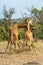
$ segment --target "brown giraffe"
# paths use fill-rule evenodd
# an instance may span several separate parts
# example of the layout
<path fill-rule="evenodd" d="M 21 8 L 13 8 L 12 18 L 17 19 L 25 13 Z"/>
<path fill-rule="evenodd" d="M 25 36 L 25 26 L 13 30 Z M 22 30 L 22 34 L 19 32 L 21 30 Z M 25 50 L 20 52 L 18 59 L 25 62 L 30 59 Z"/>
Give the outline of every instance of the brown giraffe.
<path fill-rule="evenodd" d="M 30 45 L 34 42 L 32 32 L 30 28 L 30 24 L 33 25 L 32 22 L 32 20 L 27 20 L 27 31 L 25 33 L 24 43 L 30 47 Z M 29 42 L 30 40 L 30 44 Z"/>
<path fill-rule="evenodd" d="M 27 28 L 27 26 L 26 25 L 18 24 L 18 23 L 14 25 L 15 26 L 10 27 L 9 32 L 9 37 L 7 46 L 5 52 L 7 51 L 9 44 L 10 46 L 10 52 L 11 50 L 12 44 L 14 44 L 15 49 L 17 47 L 18 39 L 18 28 Z"/>
<path fill-rule="evenodd" d="M 10 27 L 9 32 L 9 37 L 7 46 L 5 52 L 7 51 L 9 44 L 10 46 L 10 50 L 11 52 L 11 47 L 13 43 L 14 43 L 15 49 L 17 44 L 18 38 L 18 25 L 16 23 L 14 26 Z M 14 42 L 13 41 L 14 39 Z"/>

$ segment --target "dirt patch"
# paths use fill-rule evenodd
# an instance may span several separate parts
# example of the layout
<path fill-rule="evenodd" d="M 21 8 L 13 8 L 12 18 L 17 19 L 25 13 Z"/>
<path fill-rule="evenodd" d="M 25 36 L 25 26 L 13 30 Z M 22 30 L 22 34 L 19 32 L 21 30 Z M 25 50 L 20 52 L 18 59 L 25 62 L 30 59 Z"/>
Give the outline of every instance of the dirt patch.
<path fill-rule="evenodd" d="M 15 53 L 15 52 L 11 54 L 7 53 L 4 53 L 7 43 L 5 40 L 4 42 L 0 42 L 0 65 L 22 65 L 27 63 L 29 65 L 30 62 L 36 62 L 40 64 L 41 65 L 43 65 L 43 42 L 42 41 L 38 41 L 36 46 L 37 50 L 36 48 L 37 54 L 37 56 L 35 52 L 36 51 L 24 51 L 19 53 Z M 30 65 L 32 65 L 31 63 Z M 33 65 L 35 65 L 34 63 Z"/>

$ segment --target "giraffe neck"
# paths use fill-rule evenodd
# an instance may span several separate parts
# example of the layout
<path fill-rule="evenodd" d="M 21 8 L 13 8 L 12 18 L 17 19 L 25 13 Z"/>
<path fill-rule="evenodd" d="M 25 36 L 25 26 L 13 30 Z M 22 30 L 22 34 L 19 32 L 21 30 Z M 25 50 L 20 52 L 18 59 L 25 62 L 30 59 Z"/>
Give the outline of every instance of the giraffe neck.
<path fill-rule="evenodd" d="M 30 29 L 30 24 L 28 22 L 27 27 L 28 32 Z"/>

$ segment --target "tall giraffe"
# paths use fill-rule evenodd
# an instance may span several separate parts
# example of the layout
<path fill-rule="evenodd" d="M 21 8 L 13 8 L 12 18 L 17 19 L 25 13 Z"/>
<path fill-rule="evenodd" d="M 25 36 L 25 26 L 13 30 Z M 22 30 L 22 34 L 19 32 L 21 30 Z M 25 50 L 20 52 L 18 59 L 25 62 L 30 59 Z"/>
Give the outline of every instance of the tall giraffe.
<path fill-rule="evenodd" d="M 25 36 L 24 40 L 25 44 L 29 45 L 29 46 L 34 42 L 32 32 L 30 28 L 30 24 L 33 25 L 32 22 L 32 20 L 27 20 L 27 31 L 25 32 Z M 30 40 L 30 44 L 29 42 Z"/>
<path fill-rule="evenodd" d="M 17 48 L 18 38 L 18 28 L 27 28 L 27 26 L 26 25 L 18 24 L 18 23 L 14 25 L 15 26 L 10 27 L 9 32 L 9 37 L 7 46 L 5 52 L 6 52 L 10 44 L 10 52 L 11 50 L 12 44 L 14 44 L 14 47 Z"/>
<path fill-rule="evenodd" d="M 15 49 L 18 41 L 18 25 L 16 23 L 14 26 L 10 27 L 9 31 L 9 35 L 8 42 L 5 52 L 6 52 L 10 44 L 10 50 L 11 52 L 12 43 L 13 45 L 14 43 Z M 15 42 L 13 42 L 13 41 L 14 41 Z"/>

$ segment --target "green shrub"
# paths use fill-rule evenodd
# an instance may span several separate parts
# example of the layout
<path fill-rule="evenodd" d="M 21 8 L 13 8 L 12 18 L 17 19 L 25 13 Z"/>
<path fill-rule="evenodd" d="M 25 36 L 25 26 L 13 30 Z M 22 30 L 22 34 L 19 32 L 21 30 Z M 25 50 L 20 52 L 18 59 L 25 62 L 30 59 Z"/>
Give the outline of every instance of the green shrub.
<path fill-rule="evenodd" d="M 18 37 L 19 39 L 23 39 L 25 33 L 25 29 L 19 29 L 19 33 Z"/>
<path fill-rule="evenodd" d="M 5 40 L 6 39 L 7 33 L 4 27 L 0 26 L 0 40 Z"/>
<path fill-rule="evenodd" d="M 35 29 L 31 32 L 33 32 L 33 36 L 35 40 L 42 39 L 43 39 L 43 24 L 36 23 L 36 25 L 34 22 L 34 28 L 38 28 L 36 29 Z"/>

